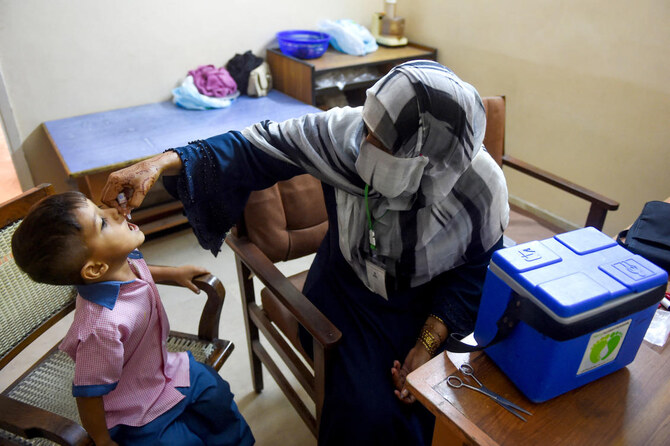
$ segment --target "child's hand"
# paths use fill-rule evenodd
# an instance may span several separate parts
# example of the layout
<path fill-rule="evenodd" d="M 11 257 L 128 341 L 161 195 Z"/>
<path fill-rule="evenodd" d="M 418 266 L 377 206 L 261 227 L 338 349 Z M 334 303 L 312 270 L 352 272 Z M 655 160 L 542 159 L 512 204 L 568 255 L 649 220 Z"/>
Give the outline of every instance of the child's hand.
<path fill-rule="evenodd" d="M 202 267 L 190 265 L 186 265 L 182 266 L 173 268 L 172 276 L 172 280 L 180 285 L 190 289 L 195 293 L 199 295 L 200 289 L 191 281 L 195 277 L 203 274 L 207 274 L 210 272 L 208 270 Z"/>

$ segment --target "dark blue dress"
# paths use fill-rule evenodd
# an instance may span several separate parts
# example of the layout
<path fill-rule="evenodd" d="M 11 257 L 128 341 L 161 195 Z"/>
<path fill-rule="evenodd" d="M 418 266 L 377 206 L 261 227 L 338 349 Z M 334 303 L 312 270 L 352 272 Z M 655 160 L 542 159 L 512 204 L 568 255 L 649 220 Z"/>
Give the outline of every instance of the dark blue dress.
<path fill-rule="evenodd" d="M 483 252 L 464 265 L 441 274 L 422 286 L 411 288 L 390 285 L 387 300 L 369 290 L 359 279 L 340 252 L 334 189 L 324 183 L 324 194 L 329 220 L 329 230 L 316 255 L 305 284 L 304 293 L 343 334 L 327 374 L 326 392 L 319 434 L 319 445 L 427 445 L 431 443 L 434 418 L 419 402 L 409 405 L 402 403 L 396 398 L 391 378 L 393 360 L 404 361 L 428 316 L 432 313 L 443 319 L 451 332 L 470 333 L 473 329 L 485 274 L 492 252 L 502 246 L 502 240 L 488 252 Z M 277 182 L 304 173 L 304 169 L 276 159 L 255 148 L 238 132 L 231 132 L 175 149 L 180 156 L 185 168 L 179 176 L 164 178 L 166 189 L 184 203 L 185 211 L 202 246 L 216 254 L 219 250 L 226 233 L 241 216 L 250 191 L 263 189 Z"/>

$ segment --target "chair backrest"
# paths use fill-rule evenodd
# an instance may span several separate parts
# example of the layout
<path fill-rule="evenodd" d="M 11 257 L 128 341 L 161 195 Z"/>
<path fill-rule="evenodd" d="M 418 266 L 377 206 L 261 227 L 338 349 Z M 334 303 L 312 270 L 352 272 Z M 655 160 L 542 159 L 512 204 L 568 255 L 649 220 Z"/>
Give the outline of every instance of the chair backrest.
<path fill-rule="evenodd" d="M 504 153 L 505 127 L 505 96 L 494 96 L 492 97 L 483 97 L 482 100 L 486 111 L 487 123 L 484 141 L 484 145 L 489 153 L 501 167 Z"/>
<path fill-rule="evenodd" d="M 268 189 L 252 192 L 245 208 L 243 223 L 239 224 L 237 229 L 241 235 L 245 235 L 264 252 L 269 259 L 274 262 L 296 259 L 315 252 L 323 239 L 328 227 L 327 215 L 320 181 L 310 175 L 306 174 L 278 183 Z"/>
<path fill-rule="evenodd" d="M 74 309 L 76 294 L 76 288 L 69 286 L 55 286 L 36 283 L 18 268 L 13 259 L 11 248 L 11 239 L 14 232 L 32 205 L 53 192 L 52 186 L 43 184 L 26 192 L 19 196 L 0 205 L 0 369 L 47 329 Z"/>

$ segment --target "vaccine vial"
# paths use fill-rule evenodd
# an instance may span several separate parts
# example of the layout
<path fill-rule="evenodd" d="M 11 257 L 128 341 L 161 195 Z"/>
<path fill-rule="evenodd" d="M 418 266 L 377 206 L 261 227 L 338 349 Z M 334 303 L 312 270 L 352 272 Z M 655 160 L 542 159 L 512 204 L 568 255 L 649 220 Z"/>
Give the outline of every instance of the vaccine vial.
<path fill-rule="evenodd" d="M 119 205 L 124 211 L 124 212 L 127 211 L 127 200 L 124 193 L 122 192 L 117 195 L 117 201 Z M 131 216 L 129 211 L 125 216 L 127 220 L 131 220 Z"/>

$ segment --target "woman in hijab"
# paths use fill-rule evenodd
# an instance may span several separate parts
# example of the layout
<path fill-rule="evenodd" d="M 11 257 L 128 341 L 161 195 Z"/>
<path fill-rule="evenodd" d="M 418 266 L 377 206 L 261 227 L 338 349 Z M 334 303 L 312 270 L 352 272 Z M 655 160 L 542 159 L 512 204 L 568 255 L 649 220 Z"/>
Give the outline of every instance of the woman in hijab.
<path fill-rule="evenodd" d="M 396 67 L 369 89 L 363 107 L 343 107 L 278 123 L 268 121 L 174 149 L 110 175 L 102 201 L 118 208 L 117 193 L 130 191 L 129 207 L 137 207 L 150 187 L 163 173 L 165 186 L 182 204 L 201 246 L 217 254 L 228 230 L 241 216 L 250 191 L 263 189 L 299 174 L 309 173 L 322 181 L 330 226 L 310 269 L 303 292 L 343 333 L 328 378 L 319 434 L 319 445 L 416 445 L 430 444 L 434 419 L 405 388 L 405 376 L 437 354 L 449 333 L 468 333 L 473 331 L 486 269 L 493 251 L 502 247 L 502 234 L 508 222 L 507 190 L 502 172 L 483 146 L 486 113 L 477 91 L 448 69 L 432 61 L 412 61 Z"/>

